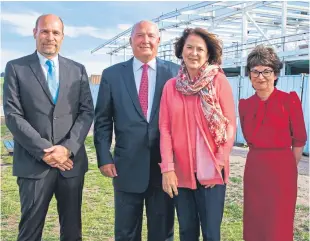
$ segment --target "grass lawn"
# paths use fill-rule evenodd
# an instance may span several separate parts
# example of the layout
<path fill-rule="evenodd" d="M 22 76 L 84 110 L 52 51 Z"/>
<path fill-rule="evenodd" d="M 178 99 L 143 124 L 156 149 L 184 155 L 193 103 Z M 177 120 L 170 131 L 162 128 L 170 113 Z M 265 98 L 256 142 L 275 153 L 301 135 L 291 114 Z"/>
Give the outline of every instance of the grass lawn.
<path fill-rule="evenodd" d="M 0 77 L 0 96 L 2 99 L 2 91 L 3 87 L 4 79 L 3 77 Z"/>
<path fill-rule="evenodd" d="M 113 190 L 111 180 L 102 176 L 98 170 L 95 160 L 94 148 L 92 142 L 92 137 L 87 137 L 86 143 L 90 158 L 89 170 L 86 175 L 85 181 L 82 212 L 83 228 L 83 240 L 90 241 L 112 241 L 114 228 L 113 224 L 114 216 Z M 8 241 L 16 240 L 17 235 L 18 223 L 20 216 L 20 208 L 17 184 L 16 183 L 16 177 L 12 177 L 12 157 L 7 155 L 4 150 L 2 153 L 2 166 L 1 175 L 2 179 L 1 192 L 1 200 L 2 204 L 1 217 L 1 240 Z M 242 241 L 242 192 L 240 186 L 242 186 L 242 177 L 231 177 L 231 183 L 227 187 L 227 192 L 225 209 L 222 227 L 222 241 Z M 43 237 L 43 241 L 48 241 L 59 240 L 58 235 L 59 231 L 58 218 L 55 199 L 53 199 L 50 206 L 46 220 Z M 303 224 L 295 228 L 295 241 L 304 241 L 309 240 L 308 218 Z M 307 217 L 309 213 L 309 208 L 301 205 L 297 207 L 297 211 Z M 146 221 L 144 217 L 143 232 L 143 241 L 146 241 Z M 175 241 L 179 240 L 177 220 L 176 223 L 176 236 Z M 1 128 L 2 133 L 7 133 L 5 127 Z M 4 145 L 1 143 L 2 151 Z"/>

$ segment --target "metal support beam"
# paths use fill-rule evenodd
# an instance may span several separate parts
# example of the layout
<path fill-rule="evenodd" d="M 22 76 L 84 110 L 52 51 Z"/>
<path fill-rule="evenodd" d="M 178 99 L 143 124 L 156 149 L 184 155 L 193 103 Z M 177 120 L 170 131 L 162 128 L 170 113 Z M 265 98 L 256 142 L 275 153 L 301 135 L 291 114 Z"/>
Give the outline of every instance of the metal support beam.
<path fill-rule="evenodd" d="M 249 10 L 254 8 L 258 8 L 263 6 L 267 6 L 272 2 L 248 2 L 246 7 L 243 9 L 237 9 L 221 15 L 216 16 L 218 17 L 212 18 L 213 23 L 219 24 L 218 20 L 219 21 L 222 20 L 243 12 L 244 11 Z M 199 21 L 205 21 L 206 17 L 199 17 L 197 18 L 191 19 L 187 21 L 183 21 L 179 23 L 175 23 L 164 27 L 159 29 L 161 31 L 168 29 L 175 28 L 177 28 L 181 26 L 185 26 L 192 23 L 192 22 Z M 128 44 L 120 46 L 121 47 L 114 49 L 113 51 L 106 53 L 108 54 L 117 52 L 124 47 L 129 45 L 129 42 Z M 240 4 L 240 2 L 231 2 L 227 4 L 227 5 L 231 6 Z"/>
<path fill-rule="evenodd" d="M 247 56 L 247 49 L 246 45 L 248 37 L 248 23 L 246 13 L 246 8 L 247 4 L 245 3 L 243 4 L 242 15 L 242 45 L 245 47 L 242 50 L 242 52 L 241 57 L 244 58 Z M 245 67 L 242 63 L 240 66 L 240 73 L 241 77 L 245 77 Z"/>
<path fill-rule="evenodd" d="M 204 1 L 202 2 L 185 7 L 178 10 L 173 11 L 166 14 L 164 14 L 157 18 L 151 20 L 153 21 L 156 23 L 157 23 L 165 19 L 167 19 L 181 15 L 181 11 L 192 10 L 197 9 L 202 7 L 206 7 L 213 4 L 218 3 L 221 1 L 207 2 Z M 91 53 L 93 53 L 97 51 L 102 48 L 118 39 L 123 36 L 125 36 L 131 32 L 132 28 L 132 27 L 128 29 L 117 35 L 111 39 L 107 41 L 101 45 L 92 50 Z"/>
<path fill-rule="evenodd" d="M 287 1 L 283 1 L 282 4 L 282 36 L 283 44 L 282 42 L 283 50 L 281 51 L 285 52 L 286 50 L 285 37 L 286 33 L 287 17 Z M 286 65 L 283 58 L 282 60 L 283 64 L 283 68 L 281 70 L 280 75 L 283 76 L 285 75 Z"/>
<path fill-rule="evenodd" d="M 124 61 L 126 61 L 126 48 L 124 48 Z M 124 43 L 126 43 L 126 40 L 124 38 Z"/>
<path fill-rule="evenodd" d="M 288 9 L 293 10 L 303 11 L 305 12 L 309 11 L 309 7 L 300 6 L 296 5 L 287 5 Z M 280 3 L 282 2 L 276 2 L 269 5 L 272 8 L 280 8 L 280 9 L 284 6 Z"/>
<path fill-rule="evenodd" d="M 152 20 L 153 22 L 157 23 L 159 28 L 161 37 L 166 37 L 164 41 L 160 45 L 158 55 L 168 60 L 178 61 L 175 57 L 173 51 L 173 44 L 175 40 L 175 36 L 179 35 L 185 27 L 194 27 L 201 26 L 216 34 L 218 34 L 223 41 L 225 50 L 223 49 L 225 61 L 235 58 L 233 62 L 234 66 L 241 66 L 240 74 L 244 76 L 246 71 L 244 67 L 246 58 L 248 54 L 256 45 L 261 43 L 271 45 L 278 49 L 279 56 L 282 61 L 287 61 L 287 53 L 291 51 L 290 56 L 294 56 L 294 58 L 308 58 L 308 53 L 299 53 L 300 45 L 309 41 L 309 11 L 305 6 L 307 5 L 292 2 L 252 1 L 247 2 L 235 1 L 232 2 L 218 1 L 211 2 L 205 1 L 163 14 Z M 107 52 L 103 51 L 96 52 L 96 54 L 109 54 L 111 64 L 127 58 L 132 55 L 131 49 L 128 40 L 131 30 L 131 28 L 106 41 L 107 42 L 92 51 L 96 51 L 101 48 L 106 48 Z M 237 43 L 238 51 L 234 45 L 234 49 L 230 46 L 233 42 Z M 281 76 L 285 71 L 285 66 L 281 72 Z M 119 54 L 122 58 L 115 58 Z M 272 35 L 272 39 L 267 37 Z M 112 49 L 108 47 L 114 45 Z M 175 30 L 179 31 L 177 34 Z"/>
<path fill-rule="evenodd" d="M 123 32 L 117 35 L 111 39 L 107 41 L 103 44 L 99 46 L 90 52 L 93 53 L 106 46 L 111 43 L 112 43 L 121 37 L 126 35 L 127 34 L 131 32 L 132 28 L 132 27 Z"/>
<path fill-rule="evenodd" d="M 111 67 L 113 63 L 112 54 L 110 54 L 110 65 Z"/>
<path fill-rule="evenodd" d="M 269 39 L 261 29 L 256 22 L 250 15 L 247 11 L 246 13 L 245 13 L 248 19 L 253 23 L 255 27 L 262 36 L 267 40 L 270 45 L 272 45 L 272 44 L 269 40 Z"/>

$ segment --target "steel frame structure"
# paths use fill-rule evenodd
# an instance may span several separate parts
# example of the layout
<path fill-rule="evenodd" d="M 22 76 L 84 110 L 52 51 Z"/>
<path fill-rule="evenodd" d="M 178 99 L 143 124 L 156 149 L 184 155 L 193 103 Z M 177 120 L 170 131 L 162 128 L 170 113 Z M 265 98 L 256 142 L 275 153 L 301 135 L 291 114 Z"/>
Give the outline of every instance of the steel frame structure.
<path fill-rule="evenodd" d="M 186 27 L 202 27 L 215 34 L 223 41 L 223 68 L 241 67 L 245 65 L 245 60 L 248 52 L 258 44 L 263 43 L 274 47 L 284 63 L 291 60 L 309 60 L 309 3 L 306 1 L 295 2 L 285 1 L 251 1 L 247 2 L 241 1 L 205 1 L 169 12 L 151 20 L 157 24 L 159 28 L 161 37 L 161 44 L 158 52 L 158 56 L 164 59 L 178 62 L 174 55 L 173 45 L 176 39 Z M 110 55 L 111 65 L 113 55 L 123 55 L 124 60 L 132 56 L 129 40 L 132 27 L 105 42 L 91 51 L 91 53 L 106 51 L 104 53 Z M 240 76 L 244 76 L 245 72 L 244 68 L 241 68 Z M 285 66 L 280 74 L 284 76 L 285 70 Z"/>

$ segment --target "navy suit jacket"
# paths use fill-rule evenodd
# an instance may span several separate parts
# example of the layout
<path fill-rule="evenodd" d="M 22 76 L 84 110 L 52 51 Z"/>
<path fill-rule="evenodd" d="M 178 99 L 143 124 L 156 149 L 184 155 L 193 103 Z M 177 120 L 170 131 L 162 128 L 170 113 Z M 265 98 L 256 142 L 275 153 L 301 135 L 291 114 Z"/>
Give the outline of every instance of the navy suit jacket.
<path fill-rule="evenodd" d="M 75 155 L 72 159 L 74 163 L 73 169 L 69 171 L 61 172 L 63 176 L 68 178 L 80 175 L 84 175 L 88 168 L 88 161 L 85 149 L 84 142 L 93 120 L 94 114 L 94 109 L 87 74 L 84 66 L 78 63 L 59 55 L 59 73 L 60 83 L 58 100 L 56 104 L 53 103 L 52 97 L 45 77 L 36 52 L 32 54 L 9 62 L 6 64 L 3 91 L 3 103 L 6 125 L 13 135 L 14 139 L 13 175 L 20 177 L 39 179 L 45 177 L 51 168 L 41 159 L 45 154 L 43 150 L 54 145 L 62 145 L 68 148 Z"/>
<path fill-rule="evenodd" d="M 160 148 L 159 144 L 160 136 L 158 124 L 159 114 L 159 106 L 163 87 L 167 80 L 176 76 L 179 69 L 177 64 L 156 58 L 156 83 L 154 96 L 149 123 L 143 114 L 138 97 L 133 70 L 133 57 L 131 59 L 125 62 L 114 65 L 104 70 L 102 75 L 96 107 L 95 112 L 94 139 L 97 154 L 98 166 L 114 163 L 116 167 L 118 176 L 112 179 L 116 190 L 120 191 L 136 193 L 142 193 L 147 189 L 149 185 L 157 186 L 161 186 L 161 173 L 158 165 L 161 161 Z M 115 143 L 114 156 L 110 153 L 113 129 L 115 133 Z"/>

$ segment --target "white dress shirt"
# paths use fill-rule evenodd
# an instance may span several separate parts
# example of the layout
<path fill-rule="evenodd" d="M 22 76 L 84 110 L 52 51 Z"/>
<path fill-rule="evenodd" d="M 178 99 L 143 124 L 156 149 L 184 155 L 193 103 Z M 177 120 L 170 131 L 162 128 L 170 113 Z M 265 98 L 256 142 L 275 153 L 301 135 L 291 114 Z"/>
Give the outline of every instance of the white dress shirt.
<path fill-rule="evenodd" d="M 49 60 L 37 51 L 37 53 L 40 63 L 41 66 L 46 79 L 47 81 L 48 68 L 49 68 L 47 64 L 46 63 L 47 60 Z M 58 85 L 59 81 L 59 64 L 58 55 L 56 56 L 55 57 L 51 59 L 54 63 L 54 65 L 56 72 L 56 80 Z"/>
<path fill-rule="evenodd" d="M 147 120 L 149 123 L 152 108 L 155 90 L 156 82 L 156 58 L 154 58 L 154 59 L 147 63 L 149 67 L 148 68 L 148 105 L 147 116 Z M 133 69 L 137 91 L 138 94 L 139 92 L 139 91 L 141 80 L 144 62 L 143 64 L 141 61 L 134 57 L 133 62 Z"/>

